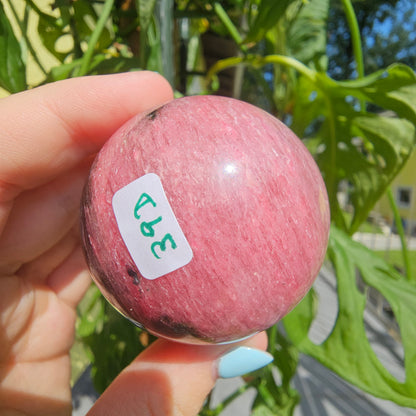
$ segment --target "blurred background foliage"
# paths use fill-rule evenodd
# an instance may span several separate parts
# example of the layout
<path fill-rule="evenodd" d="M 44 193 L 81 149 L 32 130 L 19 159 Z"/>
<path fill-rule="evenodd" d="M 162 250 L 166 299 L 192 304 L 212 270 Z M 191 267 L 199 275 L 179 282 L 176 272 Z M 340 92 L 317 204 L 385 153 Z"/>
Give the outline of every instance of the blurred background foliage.
<path fill-rule="evenodd" d="M 0 0 L 0 85 L 3 96 L 71 77 L 148 69 L 161 73 L 168 79 L 178 96 L 209 93 L 236 97 L 262 107 L 285 122 L 302 138 L 317 161 L 327 186 L 332 211 L 332 226 L 326 266 L 336 277 L 338 312 L 333 329 L 322 343 L 312 343 L 309 333 L 320 301 L 313 289 L 279 326 L 269 329 L 270 351 L 275 357 L 274 363 L 245 379 L 243 387 L 214 408 L 208 400 L 200 415 L 216 415 L 248 388 L 255 388 L 256 396 L 252 406 L 252 415 L 291 415 L 301 399 L 291 383 L 297 367 L 300 352 L 310 355 L 344 379 L 371 394 L 404 406 L 416 408 L 416 288 L 400 218 L 396 215 L 397 227 L 402 243 L 403 271 L 399 272 L 370 250 L 353 240 L 352 236 L 366 221 L 373 207 L 384 194 L 390 195 L 393 213 L 397 211 L 389 186 L 408 160 L 415 146 L 416 97 L 416 14 L 411 0 L 354 1 L 350 0 L 237 0 L 220 1 L 192 0 Z M 73 382 L 89 363 L 97 391 L 102 391 L 122 368 L 154 339 L 120 316 L 104 300 L 93 285 L 79 307 L 76 344 L 73 349 Z M 370 289 L 381 294 L 391 308 L 390 313 L 404 351 L 403 369 L 406 377 L 401 382 L 392 376 L 377 357 L 366 336 L 363 319 Z"/>

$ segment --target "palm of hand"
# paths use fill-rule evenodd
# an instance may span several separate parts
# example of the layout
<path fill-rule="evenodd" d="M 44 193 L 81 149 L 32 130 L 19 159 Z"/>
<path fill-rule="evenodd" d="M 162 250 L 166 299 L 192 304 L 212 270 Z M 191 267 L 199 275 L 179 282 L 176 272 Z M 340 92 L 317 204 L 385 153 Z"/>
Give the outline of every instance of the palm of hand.
<path fill-rule="evenodd" d="M 114 131 L 135 114 L 157 106 L 173 97 L 168 83 L 155 73 L 142 72 L 115 75 L 111 77 L 85 77 L 43 86 L 21 94 L 16 94 L 0 101 L 0 373 L 0 414 L 5 415 L 58 415 L 71 413 L 70 369 L 69 351 L 74 338 L 75 308 L 90 283 L 81 249 L 78 229 L 80 197 L 92 155 L 97 152 Z"/>
<path fill-rule="evenodd" d="M 0 221 L 4 226 L 0 239 L 0 302 L 1 324 L 0 355 L 2 388 L 0 392 L 0 398 L 3 408 L 14 409 L 32 414 L 70 414 L 71 405 L 69 352 L 74 338 L 75 307 L 89 284 L 89 278 L 85 270 L 77 232 L 78 208 L 83 179 L 85 175 L 84 169 L 75 169 L 70 174 L 55 179 L 42 187 L 21 193 L 12 203 L 7 203 Z"/>

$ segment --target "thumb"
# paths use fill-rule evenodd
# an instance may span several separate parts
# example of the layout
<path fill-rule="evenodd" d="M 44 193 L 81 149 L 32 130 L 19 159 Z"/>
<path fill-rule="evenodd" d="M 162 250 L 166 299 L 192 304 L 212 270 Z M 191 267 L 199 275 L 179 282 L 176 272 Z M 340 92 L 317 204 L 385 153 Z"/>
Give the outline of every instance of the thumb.
<path fill-rule="evenodd" d="M 195 416 L 201 408 L 206 397 L 214 386 L 217 377 L 222 375 L 226 377 L 240 375 L 259 368 L 271 362 L 271 355 L 263 352 L 267 346 L 267 339 L 265 333 L 261 333 L 245 341 L 235 344 L 210 346 L 182 344 L 160 339 L 155 342 L 141 354 L 119 375 L 98 400 L 87 416 L 119 415 L 128 416 L 132 415 L 177 416 Z"/>

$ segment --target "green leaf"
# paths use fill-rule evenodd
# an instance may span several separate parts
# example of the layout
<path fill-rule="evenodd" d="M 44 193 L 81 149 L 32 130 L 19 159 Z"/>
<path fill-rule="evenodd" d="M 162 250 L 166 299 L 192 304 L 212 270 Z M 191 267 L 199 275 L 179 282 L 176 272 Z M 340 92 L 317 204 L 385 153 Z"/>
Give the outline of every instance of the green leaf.
<path fill-rule="evenodd" d="M 97 330 L 101 329 L 105 320 L 105 312 L 104 303 L 99 290 L 95 285 L 91 285 L 87 292 L 78 306 L 77 310 L 78 314 L 76 325 L 77 334 L 80 338 L 89 336 Z"/>
<path fill-rule="evenodd" d="M 108 58 L 105 54 L 98 54 L 94 56 L 90 65 L 89 75 L 104 74 L 108 74 L 139 70 L 139 59 L 136 57 L 112 57 Z M 70 77 L 81 65 L 82 59 L 78 59 L 66 64 L 62 64 L 51 69 L 47 81 L 50 82 L 66 79 Z"/>
<path fill-rule="evenodd" d="M 327 22 L 329 10 L 329 0 L 310 0 L 303 5 L 293 21 L 291 23 L 287 31 L 287 43 L 292 56 L 305 64 L 310 63 L 315 63 L 321 70 L 325 70 L 327 65 L 326 49 L 327 43 Z"/>
<path fill-rule="evenodd" d="M 56 45 L 60 38 L 67 35 L 63 27 L 57 24 L 57 21 L 54 17 L 44 13 L 41 13 L 39 17 L 37 29 L 39 35 L 42 41 L 43 46 L 54 56 L 61 62 L 67 57 L 70 52 L 70 48 L 67 52 L 61 52 L 57 50 Z"/>
<path fill-rule="evenodd" d="M 258 42 L 264 38 L 268 30 L 269 30 L 278 23 L 279 20 L 284 14 L 289 5 L 296 0 L 282 0 L 278 1 L 272 0 L 262 0 L 258 7 L 258 13 L 253 23 L 250 28 L 246 37 L 242 43 Z"/>
<path fill-rule="evenodd" d="M 308 131 L 307 129 L 311 127 L 312 123 L 316 123 L 316 120 L 323 116 L 325 105 L 324 97 L 317 87 L 305 77 L 301 75 L 296 84 L 296 90 L 294 95 L 296 99 L 293 112 L 293 118 L 290 127 L 299 137 L 303 137 L 308 136 Z"/>
<path fill-rule="evenodd" d="M 337 145 L 336 154 L 337 165 L 336 177 L 338 184 L 342 181 L 348 182 L 350 187 L 349 196 L 349 202 L 354 206 L 354 214 L 348 228 L 350 234 L 354 233 L 367 218 L 370 211 L 384 193 L 391 182 L 409 158 L 415 142 L 415 126 L 405 119 L 396 119 L 367 113 L 363 115 L 354 113 L 347 116 L 345 121 L 341 120 L 338 124 L 338 134 L 347 140 L 343 141 L 339 140 Z M 328 149 L 318 160 L 330 157 Z"/>
<path fill-rule="evenodd" d="M 264 415 L 272 414 L 282 416 L 292 416 L 295 409 L 300 399 L 299 393 L 290 385 L 296 372 L 299 359 L 299 350 L 279 331 L 277 326 L 273 326 L 268 332 L 270 343 L 269 348 L 269 352 L 273 354 L 273 363 L 252 375 L 258 377 L 256 381 L 251 383 L 256 387 L 257 394 L 253 404 L 253 414 Z M 276 376 L 277 370 L 280 374 L 280 381 Z"/>
<path fill-rule="evenodd" d="M 386 69 L 378 71 L 373 74 L 356 81 L 341 82 L 337 83 L 338 94 L 346 96 L 351 95 L 356 97 L 361 100 L 371 102 L 384 109 L 392 111 L 402 118 L 406 118 L 414 124 L 416 124 L 416 100 L 414 99 L 416 92 L 416 75 L 412 68 L 402 64 L 393 64 Z"/>
<path fill-rule="evenodd" d="M 26 79 L 26 70 L 24 62 L 22 58 L 22 53 L 20 45 L 13 31 L 13 29 L 5 13 L 2 3 L 0 3 L 0 86 L 9 92 L 14 93 L 25 90 L 27 88 Z"/>
<path fill-rule="evenodd" d="M 260 404 L 254 408 L 251 414 L 253 416 L 276 416 L 276 413 L 264 404 Z"/>
<path fill-rule="evenodd" d="M 151 22 L 154 10 L 156 4 L 156 0 L 136 0 L 136 8 L 138 12 L 140 28 L 141 29 L 141 33 L 145 33 L 147 30 Z"/>
<path fill-rule="evenodd" d="M 95 63 L 93 60 L 89 74 L 95 75 L 96 74 L 108 74 L 139 70 L 140 68 L 140 61 L 138 57 L 108 57 L 105 59 L 97 59 Z"/>
<path fill-rule="evenodd" d="M 83 343 L 76 339 L 73 344 L 70 351 L 71 369 L 71 386 L 75 386 L 74 385 L 82 374 L 88 367 L 91 361 L 91 355 Z"/>
<path fill-rule="evenodd" d="M 100 392 L 104 391 L 117 375 L 151 342 L 156 338 L 149 335 L 145 337 L 148 342 L 142 343 L 140 336 L 143 332 L 119 313 L 104 299 L 94 284 L 89 290 L 84 298 L 81 302 L 78 309 L 78 317 L 76 329 L 77 338 L 88 351 L 91 359 L 91 372 L 95 388 Z"/>
<path fill-rule="evenodd" d="M 302 341 L 308 342 L 308 340 L 305 336 L 308 332 L 316 315 L 318 303 L 318 299 L 312 288 L 296 307 L 296 311 L 288 315 L 288 319 L 284 321 L 285 330 L 289 321 L 291 326 L 289 333 L 289 338 L 297 347 L 302 347 Z"/>
<path fill-rule="evenodd" d="M 300 399 L 299 393 L 288 385 L 278 385 L 276 382 L 273 374 L 271 368 L 270 368 L 263 371 L 258 381 L 255 385 L 257 392 L 256 398 L 253 404 L 251 414 L 258 415 L 267 415 L 292 416 L 295 409 Z"/>
<path fill-rule="evenodd" d="M 336 228 L 332 226 L 328 253 L 336 274 L 339 310 L 334 327 L 326 340 L 319 345 L 313 343 L 308 336 L 309 325 L 312 321 L 314 312 L 308 297 L 283 320 L 289 338 L 305 353 L 310 355 L 351 383 L 374 396 L 393 401 L 402 406 L 416 408 L 416 286 L 399 274 L 380 257 Z M 360 275 L 365 283 L 377 290 L 385 297 L 391 306 L 400 330 L 405 357 L 404 359 L 405 381 L 400 383 L 381 363 L 370 344 L 366 334 L 363 315 L 366 304 L 366 295 L 359 290 L 356 283 L 356 272 Z M 307 326 L 303 323 L 306 317 Z"/>
<path fill-rule="evenodd" d="M 145 59 L 145 68 L 149 70 L 156 71 L 163 74 L 163 69 L 162 54 L 161 43 L 160 32 L 157 21 L 153 19 L 147 30 L 147 53 Z"/>
<path fill-rule="evenodd" d="M 395 65 L 357 81 L 337 82 L 328 78 L 325 74 L 317 73 L 317 83 L 299 79 L 299 94 L 293 121 L 294 130 L 301 136 L 312 126 L 318 131 L 312 136 L 316 151 L 315 155 L 326 182 L 331 205 L 332 218 L 335 224 L 352 235 L 366 219 L 372 208 L 407 161 L 415 145 L 416 108 L 412 93 L 416 93 L 416 77 L 411 69 L 403 65 Z M 346 223 L 336 195 L 342 185 L 348 185 L 349 201 L 353 207 L 353 214 L 350 224 Z M 359 105 L 362 100 L 373 103 L 391 112 L 374 114 L 360 109 Z"/>

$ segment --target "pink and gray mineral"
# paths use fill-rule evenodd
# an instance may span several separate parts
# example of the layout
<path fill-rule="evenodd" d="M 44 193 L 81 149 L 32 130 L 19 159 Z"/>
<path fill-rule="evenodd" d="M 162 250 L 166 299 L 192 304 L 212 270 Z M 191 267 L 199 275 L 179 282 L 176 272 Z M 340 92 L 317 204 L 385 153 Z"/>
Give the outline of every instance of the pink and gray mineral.
<path fill-rule="evenodd" d="M 188 343 L 225 343 L 242 339 L 272 326 L 293 308 L 309 290 L 321 267 L 327 248 L 330 216 L 326 189 L 318 167 L 305 146 L 288 127 L 268 113 L 250 104 L 229 98 L 210 96 L 195 96 L 176 99 L 149 113 L 138 115 L 123 126 L 111 137 L 96 157 L 85 188 L 82 203 L 82 230 L 85 254 L 92 275 L 99 288 L 111 304 L 131 321 L 155 335 Z"/>

